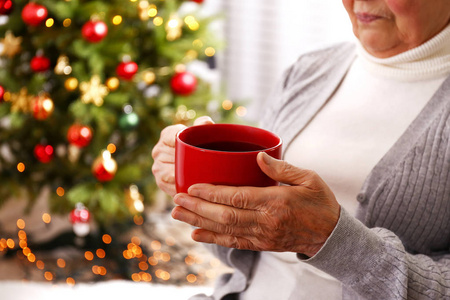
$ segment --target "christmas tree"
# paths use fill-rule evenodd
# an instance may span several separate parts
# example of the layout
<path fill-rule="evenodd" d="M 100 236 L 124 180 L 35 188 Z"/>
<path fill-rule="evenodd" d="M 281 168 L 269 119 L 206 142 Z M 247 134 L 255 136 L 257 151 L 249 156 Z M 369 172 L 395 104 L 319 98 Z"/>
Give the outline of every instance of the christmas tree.
<path fill-rule="evenodd" d="M 198 116 L 213 113 L 217 115 L 216 121 L 225 120 L 230 114 L 229 106 L 224 109 L 219 105 L 209 105 L 221 98 L 208 82 L 189 71 L 189 63 L 201 61 L 210 62 L 219 43 L 207 25 L 217 17 L 202 17 L 199 13 L 203 0 L 108 0 L 102 1 L 68 0 L 37 1 L 3 0 L 0 4 L 1 25 L 0 30 L 0 137 L 0 204 L 14 195 L 33 200 L 44 186 L 50 186 L 52 192 L 48 201 L 53 212 L 71 215 L 72 222 L 84 223 L 91 216 L 101 226 L 125 220 L 142 212 L 145 203 L 151 203 L 156 188 L 151 172 L 151 150 L 158 139 L 161 129 L 173 123 L 189 123 Z"/>

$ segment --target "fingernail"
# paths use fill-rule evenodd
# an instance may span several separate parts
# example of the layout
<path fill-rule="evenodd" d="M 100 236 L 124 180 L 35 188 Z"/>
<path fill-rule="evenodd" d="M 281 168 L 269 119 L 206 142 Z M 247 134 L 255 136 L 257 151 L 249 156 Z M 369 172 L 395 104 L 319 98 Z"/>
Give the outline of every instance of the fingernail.
<path fill-rule="evenodd" d="M 175 195 L 174 200 L 173 198 L 174 203 L 181 206 L 183 205 L 185 201 L 184 197 L 180 194 L 176 194 L 178 195 Z"/>
<path fill-rule="evenodd" d="M 214 123 L 214 122 L 211 117 L 207 116 L 205 116 L 204 122 L 207 123 Z"/>
<path fill-rule="evenodd" d="M 176 207 L 172 210 L 171 214 L 172 218 L 177 220 L 181 220 L 180 219 L 182 216 L 182 212 L 180 212 L 180 210 Z"/>
<path fill-rule="evenodd" d="M 195 241 L 200 241 L 201 239 L 201 235 L 198 231 L 197 229 L 195 230 L 191 233 L 191 238 Z"/>
<path fill-rule="evenodd" d="M 191 186 L 188 189 L 188 194 L 192 196 L 198 196 L 199 194 L 199 188 L 195 185 Z"/>

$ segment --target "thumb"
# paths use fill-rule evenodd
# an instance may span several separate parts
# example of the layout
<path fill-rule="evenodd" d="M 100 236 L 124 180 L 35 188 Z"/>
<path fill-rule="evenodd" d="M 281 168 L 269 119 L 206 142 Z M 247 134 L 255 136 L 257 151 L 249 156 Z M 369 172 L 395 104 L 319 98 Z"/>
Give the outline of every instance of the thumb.
<path fill-rule="evenodd" d="M 208 116 L 203 116 L 198 118 L 194 121 L 194 125 L 199 125 L 214 124 L 214 121 Z"/>
<path fill-rule="evenodd" d="M 264 152 L 259 152 L 257 158 L 257 162 L 262 171 L 268 176 L 273 179 L 281 183 L 292 185 L 303 185 L 310 177 L 310 171 L 308 170 L 299 168 L 292 165 L 283 160 L 276 159 Z"/>

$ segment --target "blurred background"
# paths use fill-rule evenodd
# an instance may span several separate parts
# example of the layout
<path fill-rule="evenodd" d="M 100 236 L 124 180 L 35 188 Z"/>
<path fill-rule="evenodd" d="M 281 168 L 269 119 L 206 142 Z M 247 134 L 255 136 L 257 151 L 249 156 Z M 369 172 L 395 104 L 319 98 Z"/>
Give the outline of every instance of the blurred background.
<path fill-rule="evenodd" d="M 316 2 L 285 0 L 129 0 L 95 1 L 73 0 L 0 0 L 0 298 L 5 299 L 45 299 L 61 297 L 133 296 L 154 299 L 185 299 L 196 293 L 210 293 L 216 276 L 229 270 L 199 245 L 190 240 L 190 227 L 170 219 L 171 199 L 158 190 L 151 173 L 151 151 L 164 127 L 177 123 L 189 125 L 200 115 L 210 115 L 217 122 L 229 122 L 256 125 L 267 98 L 282 73 L 302 53 L 334 43 L 353 39 L 350 24 L 341 3 L 333 0 Z"/>

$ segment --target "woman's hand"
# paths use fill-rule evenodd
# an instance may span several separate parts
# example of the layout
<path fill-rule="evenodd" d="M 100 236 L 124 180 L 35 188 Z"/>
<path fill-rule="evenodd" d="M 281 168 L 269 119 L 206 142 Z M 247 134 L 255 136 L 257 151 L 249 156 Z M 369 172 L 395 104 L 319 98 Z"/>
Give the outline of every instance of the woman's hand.
<path fill-rule="evenodd" d="M 169 126 L 162 130 L 159 141 L 152 150 L 152 156 L 154 160 L 152 170 L 159 188 L 168 194 L 173 197 L 176 193 L 175 180 L 175 142 L 177 133 L 187 127 L 184 125 L 178 124 L 176 125 Z M 195 120 L 194 125 L 214 124 L 214 123 L 210 117 L 204 116 Z"/>
<path fill-rule="evenodd" d="M 323 245 L 335 227 L 339 218 L 340 208 L 333 193 L 321 178 L 313 171 L 297 168 L 284 161 L 277 160 L 264 153 L 259 153 L 257 161 L 261 169 L 270 177 L 280 182 L 289 185 L 259 188 L 255 187 L 238 187 L 216 186 L 208 184 L 199 184 L 191 186 L 187 194 L 177 194 L 174 199 L 175 203 L 179 205 L 173 209 L 172 214 L 173 218 L 198 227 L 192 234 L 193 239 L 200 242 L 213 243 L 226 247 L 262 251 L 287 251 L 301 253 L 311 257 L 317 253 Z"/>

